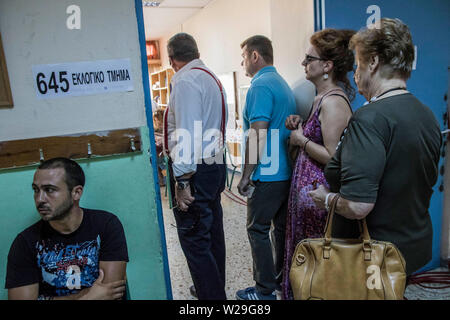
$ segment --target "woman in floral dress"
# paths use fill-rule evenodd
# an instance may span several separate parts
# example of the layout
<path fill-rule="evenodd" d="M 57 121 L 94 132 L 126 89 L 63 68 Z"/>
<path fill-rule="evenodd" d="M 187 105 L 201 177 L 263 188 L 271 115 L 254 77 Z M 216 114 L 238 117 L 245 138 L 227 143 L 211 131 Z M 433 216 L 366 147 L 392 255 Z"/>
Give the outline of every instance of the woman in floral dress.
<path fill-rule="evenodd" d="M 292 177 L 288 208 L 282 290 L 282 299 L 293 299 L 289 278 L 289 272 L 293 253 L 297 244 L 303 239 L 323 237 L 327 214 L 326 210 L 318 209 L 307 193 L 322 184 L 328 186 L 323 171 L 326 163 L 330 160 L 334 153 L 342 133 L 345 128 L 352 114 L 349 98 L 354 98 L 354 91 L 347 77 L 348 72 L 353 71 L 354 61 L 354 54 L 348 47 L 351 36 L 356 32 L 348 30 L 325 29 L 314 34 L 310 40 L 311 45 L 308 49 L 302 64 L 305 68 L 306 78 L 315 84 L 317 93 L 308 119 L 302 122 L 298 115 L 292 115 L 286 119 L 286 127 L 291 130 L 290 144 L 300 148 L 295 164 Z"/>

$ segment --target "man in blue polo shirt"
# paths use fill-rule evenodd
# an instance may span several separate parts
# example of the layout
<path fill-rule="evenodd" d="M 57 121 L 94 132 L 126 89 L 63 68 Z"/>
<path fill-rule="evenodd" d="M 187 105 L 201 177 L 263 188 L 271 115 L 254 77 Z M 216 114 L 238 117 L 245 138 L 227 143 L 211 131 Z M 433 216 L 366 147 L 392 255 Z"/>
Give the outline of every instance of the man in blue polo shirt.
<path fill-rule="evenodd" d="M 242 55 L 243 59 L 242 64 L 248 76 L 253 78 L 247 95 L 245 108 L 243 112 L 245 144 L 245 158 L 242 175 L 238 188 L 240 194 L 248 197 L 247 218 L 247 230 L 253 258 L 253 271 L 255 286 L 241 290 L 236 293 L 236 298 L 243 300 L 253 300 L 276 299 L 276 291 L 280 289 L 282 274 L 285 234 L 285 225 L 291 174 L 291 166 L 288 160 L 287 141 L 290 134 L 289 130 L 284 127 L 285 119 L 291 114 L 296 114 L 295 96 L 286 82 L 277 72 L 273 64 L 273 50 L 271 41 L 263 36 L 254 36 L 241 43 Z M 269 234 L 272 223 L 273 227 L 271 240 Z"/>

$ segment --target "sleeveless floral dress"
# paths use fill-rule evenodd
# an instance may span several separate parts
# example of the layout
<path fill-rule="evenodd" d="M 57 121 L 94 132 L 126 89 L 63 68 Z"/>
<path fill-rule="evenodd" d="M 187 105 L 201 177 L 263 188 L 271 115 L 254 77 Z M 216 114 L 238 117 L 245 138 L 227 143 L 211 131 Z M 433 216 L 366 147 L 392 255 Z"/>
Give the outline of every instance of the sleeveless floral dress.
<path fill-rule="evenodd" d="M 308 238 L 316 238 L 323 237 L 327 214 L 327 210 L 317 208 L 311 197 L 306 194 L 321 185 L 329 186 L 324 175 L 324 166 L 312 158 L 304 151 L 300 149 L 292 175 L 290 193 L 288 203 L 288 211 L 286 225 L 286 233 L 284 263 L 283 271 L 282 294 L 284 300 L 292 300 L 293 296 L 289 280 L 289 272 L 293 255 L 297 244 L 302 240 Z M 340 89 L 333 89 L 324 94 L 308 121 L 302 124 L 303 132 L 304 136 L 313 142 L 320 145 L 324 145 L 321 126 L 319 119 L 321 104 L 324 98 L 331 95 L 337 95 L 342 96 L 349 102 L 344 92 Z"/>

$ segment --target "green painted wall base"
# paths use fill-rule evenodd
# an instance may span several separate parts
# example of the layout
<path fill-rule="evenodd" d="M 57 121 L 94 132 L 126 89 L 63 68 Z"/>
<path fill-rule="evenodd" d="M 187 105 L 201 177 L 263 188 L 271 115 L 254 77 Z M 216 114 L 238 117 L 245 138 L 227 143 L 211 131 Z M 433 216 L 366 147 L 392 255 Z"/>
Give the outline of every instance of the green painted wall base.
<path fill-rule="evenodd" d="M 164 278 L 163 257 L 161 239 L 157 216 L 157 209 L 153 173 L 148 151 L 150 146 L 148 128 L 144 126 L 141 130 L 143 152 L 131 155 L 115 156 L 82 160 L 78 161 L 84 170 L 86 177 L 86 183 L 81 203 L 82 207 L 109 211 L 117 215 L 123 224 L 127 240 L 130 261 L 127 267 L 127 273 L 130 298 L 134 300 L 158 299 L 166 299 L 166 286 Z M 0 299 L 7 299 L 7 292 L 4 288 L 6 273 L 7 256 L 12 242 L 18 233 L 39 220 L 39 216 L 35 208 L 31 185 L 37 165 L 19 169 L 0 170 L 0 276 L 2 287 L 0 291 Z"/>

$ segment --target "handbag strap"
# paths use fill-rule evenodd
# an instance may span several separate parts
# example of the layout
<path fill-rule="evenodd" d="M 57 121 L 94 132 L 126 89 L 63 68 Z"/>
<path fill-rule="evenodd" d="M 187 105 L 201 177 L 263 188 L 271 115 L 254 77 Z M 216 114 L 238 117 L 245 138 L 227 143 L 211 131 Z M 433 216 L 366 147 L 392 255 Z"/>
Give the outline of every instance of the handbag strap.
<path fill-rule="evenodd" d="M 330 209 L 328 213 L 325 229 L 325 240 L 327 243 L 331 243 L 332 227 L 333 219 L 337 202 L 340 197 L 340 194 L 338 193 L 332 198 L 330 206 Z"/>
<path fill-rule="evenodd" d="M 333 220 L 339 198 L 340 198 L 340 194 L 338 192 L 333 198 L 331 202 L 329 214 L 328 213 L 325 229 L 325 237 L 323 247 L 323 259 L 329 259 L 331 254 L 332 229 Z M 371 259 L 372 248 L 370 235 L 368 231 L 367 223 L 365 218 L 361 219 L 363 220 L 358 220 L 360 228 L 360 237 L 363 243 L 363 247 L 362 248 L 364 252 L 364 257 L 365 261 L 370 261 Z"/>
<path fill-rule="evenodd" d="M 332 233 L 332 228 L 333 220 L 337 205 L 337 203 L 340 197 L 340 195 L 338 192 L 333 198 L 331 202 L 330 207 L 329 213 L 327 217 L 327 220 L 325 228 L 325 239 L 327 243 L 331 243 Z M 360 228 L 360 235 L 361 239 L 365 242 L 370 242 L 371 238 L 368 230 L 367 223 L 365 218 L 364 218 L 360 220 L 357 220 L 359 224 Z"/>

